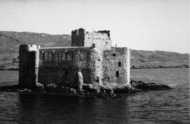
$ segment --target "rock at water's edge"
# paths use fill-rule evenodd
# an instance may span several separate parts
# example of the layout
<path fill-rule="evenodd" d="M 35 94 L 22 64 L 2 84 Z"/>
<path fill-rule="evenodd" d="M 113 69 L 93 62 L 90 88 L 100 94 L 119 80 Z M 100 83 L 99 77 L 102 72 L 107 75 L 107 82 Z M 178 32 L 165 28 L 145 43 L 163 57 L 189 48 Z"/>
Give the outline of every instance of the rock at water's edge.
<path fill-rule="evenodd" d="M 136 89 L 139 89 L 144 91 L 151 90 L 167 90 L 172 88 L 167 85 L 162 84 L 158 83 L 150 82 L 151 83 L 146 83 L 142 81 L 137 81 L 131 80 L 131 86 Z"/>

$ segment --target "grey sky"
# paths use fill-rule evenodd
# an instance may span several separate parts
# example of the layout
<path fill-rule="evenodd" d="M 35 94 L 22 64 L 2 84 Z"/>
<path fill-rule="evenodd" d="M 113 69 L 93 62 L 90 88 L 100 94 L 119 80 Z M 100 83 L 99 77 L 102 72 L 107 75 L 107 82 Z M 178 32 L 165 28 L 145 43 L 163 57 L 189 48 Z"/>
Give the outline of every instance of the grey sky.
<path fill-rule="evenodd" d="M 163 50 L 167 51 L 188 52 L 190 53 L 190 38 L 189 33 L 190 24 L 189 20 L 190 14 L 190 0 L 0 0 L 0 30 L 13 31 L 20 31 L 41 32 L 57 34 L 69 34 L 72 29 L 82 27 L 86 28 L 88 30 L 92 30 L 107 29 L 111 30 L 111 37 L 114 42 L 119 46 L 126 46 L 130 47 L 134 49 L 153 50 Z"/>

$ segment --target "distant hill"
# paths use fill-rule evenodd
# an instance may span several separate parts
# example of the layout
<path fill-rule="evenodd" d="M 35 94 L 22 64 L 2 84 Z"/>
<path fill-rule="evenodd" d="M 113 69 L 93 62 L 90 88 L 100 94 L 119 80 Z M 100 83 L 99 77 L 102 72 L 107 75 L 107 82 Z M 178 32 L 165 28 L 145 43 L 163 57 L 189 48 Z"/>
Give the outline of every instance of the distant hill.
<path fill-rule="evenodd" d="M 23 32 L 16 32 L 0 31 L 0 69 L 15 68 L 19 67 L 18 66 L 18 55 L 19 45 L 22 44 L 38 44 L 42 46 L 70 46 L 70 43 L 71 39 L 70 35 L 53 35 L 42 33 Z"/>
<path fill-rule="evenodd" d="M 18 48 L 20 44 L 38 44 L 42 46 L 70 46 L 71 36 L 66 34 L 60 35 L 54 35 L 43 33 L 22 32 L 18 32 L 0 31 L 0 69 L 14 69 L 18 68 Z M 188 62 L 189 62 L 188 58 L 189 54 L 183 54 L 171 52 L 157 51 L 148 51 L 136 50 L 132 50 L 131 53 L 131 64 L 132 68 L 157 68 L 178 67 L 189 67 Z"/>
<path fill-rule="evenodd" d="M 131 62 L 132 68 L 182 68 L 180 67 L 188 68 L 189 66 L 189 59 L 190 55 L 188 54 L 182 54 L 174 52 L 158 51 L 150 51 L 136 50 L 132 50 L 131 53 Z"/>

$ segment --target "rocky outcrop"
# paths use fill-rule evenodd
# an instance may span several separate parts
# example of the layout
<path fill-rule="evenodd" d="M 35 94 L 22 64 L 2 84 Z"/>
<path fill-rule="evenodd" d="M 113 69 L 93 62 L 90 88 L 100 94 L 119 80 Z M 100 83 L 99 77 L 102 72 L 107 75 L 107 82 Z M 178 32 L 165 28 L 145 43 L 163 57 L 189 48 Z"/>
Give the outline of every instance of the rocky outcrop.
<path fill-rule="evenodd" d="M 148 82 L 146 83 L 142 81 L 138 81 L 132 80 L 131 82 L 131 86 L 135 89 L 144 91 L 153 90 L 167 90 L 172 88 L 167 85 L 161 84 L 160 83 Z"/>
<path fill-rule="evenodd" d="M 82 92 L 77 90 L 76 88 L 66 87 L 61 86 L 49 85 L 45 87 L 40 85 L 40 86 L 33 89 L 20 88 L 18 85 L 10 86 L 2 86 L 0 87 L 0 91 L 11 92 L 17 92 L 27 94 L 53 94 L 57 95 L 59 94 L 69 96 L 88 97 L 114 97 L 121 94 L 133 94 L 139 92 L 151 91 L 158 90 L 167 90 L 172 89 L 172 88 L 166 85 L 158 83 L 151 82 L 147 82 L 131 80 L 131 87 L 125 86 L 112 89 L 111 88 L 99 86 L 99 89 L 96 85 L 96 87 L 94 87 L 91 85 L 85 85 L 83 86 L 83 90 Z"/>

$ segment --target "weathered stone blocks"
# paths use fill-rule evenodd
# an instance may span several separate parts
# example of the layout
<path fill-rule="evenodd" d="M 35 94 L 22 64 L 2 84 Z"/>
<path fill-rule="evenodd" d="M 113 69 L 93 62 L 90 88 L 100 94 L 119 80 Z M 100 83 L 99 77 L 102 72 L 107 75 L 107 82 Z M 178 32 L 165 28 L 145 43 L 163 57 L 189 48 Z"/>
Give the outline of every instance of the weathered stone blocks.
<path fill-rule="evenodd" d="M 66 86 L 76 88 L 80 85 L 77 84 L 78 81 L 77 76 L 78 70 L 80 70 L 83 78 L 83 83 L 101 87 L 110 88 L 121 86 L 129 86 L 130 72 L 130 56 L 129 49 L 125 47 L 112 47 L 112 44 L 109 31 L 105 30 L 102 31 L 88 32 L 83 29 L 80 29 L 72 31 L 72 46 L 68 47 L 55 47 L 41 48 L 36 45 L 21 45 L 20 47 L 19 60 L 20 58 L 19 83 L 20 86 L 29 88 L 36 87 L 36 84 L 39 83 L 45 85 L 54 84 L 58 86 Z"/>

